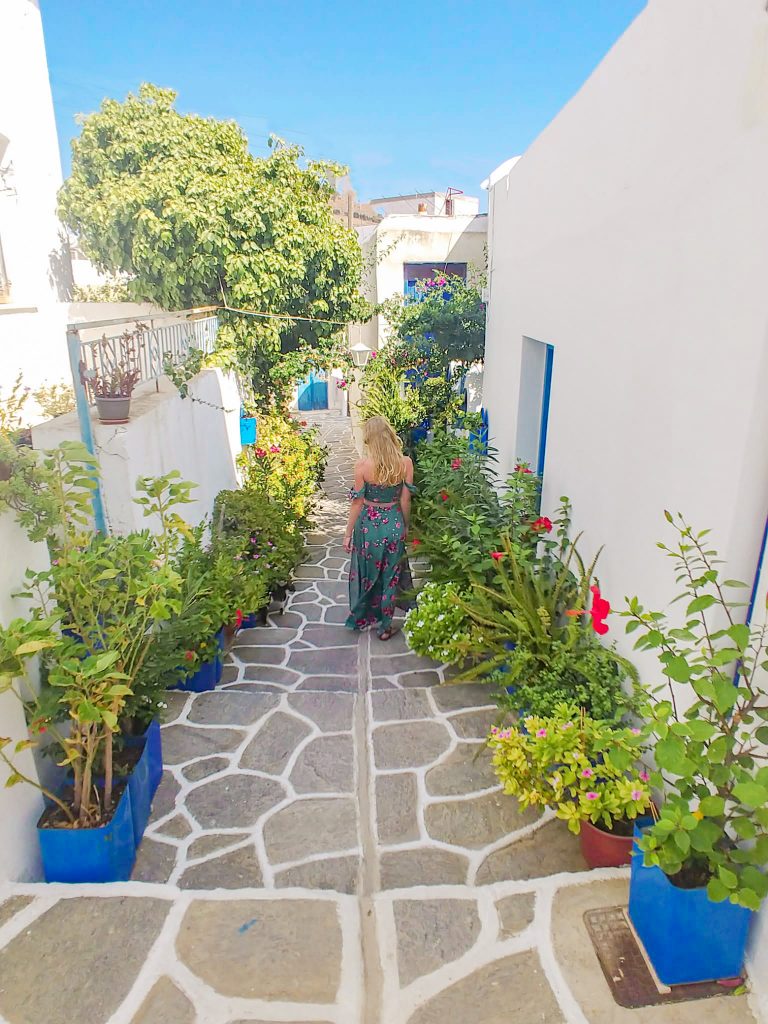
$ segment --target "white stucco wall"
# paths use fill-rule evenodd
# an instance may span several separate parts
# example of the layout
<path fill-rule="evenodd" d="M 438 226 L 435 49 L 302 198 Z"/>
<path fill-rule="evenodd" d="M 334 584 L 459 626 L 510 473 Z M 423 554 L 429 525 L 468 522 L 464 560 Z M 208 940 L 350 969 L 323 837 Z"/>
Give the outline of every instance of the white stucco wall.
<path fill-rule="evenodd" d="M 414 263 L 431 264 L 437 270 L 445 263 L 468 263 L 468 271 L 483 272 L 485 267 L 485 251 L 488 219 L 486 215 L 436 216 L 395 214 L 384 218 L 373 230 L 361 235 L 361 245 L 366 266 L 363 281 L 363 294 L 373 303 L 379 303 L 394 296 L 402 296 L 404 291 L 404 264 Z M 377 349 L 386 342 L 387 326 L 382 317 L 375 317 L 359 330 L 359 339 L 370 348 Z"/>
<path fill-rule="evenodd" d="M 654 542 L 669 537 L 662 510 L 683 511 L 698 528 L 712 527 L 714 544 L 728 557 L 728 574 L 752 582 L 768 500 L 768 288 L 768 201 L 768 17 L 763 0 L 653 0 L 584 86 L 519 161 L 491 190 L 490 301 L 485 390 L 491 430 L 505 472 L 516 460 L 522 345 L 525 337 L 555 345 L 543 506 L 550 513 L 561 493 L 571 495 L 586 553 L 606 544 L 598 571 L 607 597 L 619 608 L 625 595 L 638 594 L 648 607 L 662 607 L 678 592 L 669 568 Z M 768 975 L 768 946 L 762 943 L 752 981 L 763 986 Z M 649 682 L 659 677 L 653 658 L 636 659 Z M 611 634 L 624 633 L 618 620 Z"/>
<path fill-rule="evenodd" d="M 108 525 L 112 533 L 121 534 L 153 526 L 143 517 L 141 508 L 133 503 L 138 476 L 158 476 L 177 469 L 183 478 L 199 485 L 193 490 L 194 502 L 179 509 L 180 515 L 195 525 L 212 511 L 213 502 L 218 491 L 237 487 L 236 458 L 240 451 L 239 430 L 240 401 L 234 378 L 214 369 L 204 371 L 190 383 L 190 397 L 182 400 L 175 387 L 165 378 L 142 386 L 134 393 L 129 424 L 107 425 L 99 422 L 94 408 L 92 418 L 94 439 L 102 473 L 102 491 Z M 64 440 L 80 439 L 76 414 L 72 413 L 33 427 L 33 442 L 38 449 L 52 448 Z"/>
<path fill-rule="evenodd" d="M 0 881 L 36 880 L 40 874 L 40 862 L 36 826 L 43 804 L 41 793 L 31 786 L 20 784 L 10 789 L 4 788 L 8 772 L 4 764 L 0 766 Z M 49 562 L 45 545 L 31 543 L 10 513 L 0 513 L 0 622 L 4 625 L 25 613 L 26 603 L 12 596 L 22 586 L 26 569 L 43 570 Z M 19 701 L 9 692 L 0 695 L 0 736 L 11 738 L 14 743 L 27 737 L 24 714 Z M 13 758 L 17 766 L 24 774 L 36 779 L 37 773 L 32 753 L 28 751 Z M 34 669 L 29 679 L 32 686 L 38 685 Z"/>
<path fill-rule="evenodd" d="M 29 386 L 64 380 L 68 372 L 65 346 L 61 343 L 67 314 L 66 303 L 71 285 L 71 270 L 61 228 L 56 216 L 56 196 L 62 182 L 61 167 L 38 0 L 4 0 L 0 7 L 0 168 L 4 170 L 0 184 L 0 239 L 11 289 L 10 302 L 0 304 L 0 387 L 8 387 L 20 370 Z"/>

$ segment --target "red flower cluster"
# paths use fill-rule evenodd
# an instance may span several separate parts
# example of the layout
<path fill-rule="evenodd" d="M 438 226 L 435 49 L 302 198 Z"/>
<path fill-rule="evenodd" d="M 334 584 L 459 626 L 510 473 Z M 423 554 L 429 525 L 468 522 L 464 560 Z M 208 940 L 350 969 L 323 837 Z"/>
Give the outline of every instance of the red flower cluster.
<path fill-rule="evenodd" d="M 413 538 L 411 544 L 415 547 L 421 545 L 422 541 L 417 538 Z"/>
<path fill-rule="evenodd" d="M 548 517 L 542 516 L 535 520 L 531 525 L 531 530 L 535 532 L 551 532 L 553 525 L 552 521 Z"/>
<path fill-rule="evenodd" d="M 257 447 L 254 452 L 257 458 L 265 458 L 268 454 L 266 450 L 260 447 Z"/>
<path fill-rule="evenodd" d="M 577 617 L 583 615 L 590 615 L 594 631 L 599 635 L 604 635 L 610 630 L 605 620 L 611 611 L 611 607 L 608 601 L 602 597 L 599 587 L 597 585 L 593 585 L 589 588 L 593 596 L 592 608 L 588 611 L 580 611 L 572 610 L 566 611 L 566 615 L 573 617 Z"/>
<path fill-rule="evenodd" d="M 454 458 L 451 463 L 451 469 L 456 470 L 460 468 L 462 464 L 462 458 Z"/>
<path fill-rule="evenodd" d="M 271 445 L 269 450 L 272 454 L 276 454 L 280 452 L 280 446 L 276 445 L 272 444 L 274 445 Z"/>
<path fill-rule="evenodd" d="M 305 420 L 303 420 L 299 422 L 301 427 L 306 427 L 308 424 L 309 423 Z"/>
<path fill-rule="evenodd" d="M 515 472 L 526 474 L 531 474 L 532 470 L 528 467 L 522 464 L 517 464 L 515 467 Z"/>

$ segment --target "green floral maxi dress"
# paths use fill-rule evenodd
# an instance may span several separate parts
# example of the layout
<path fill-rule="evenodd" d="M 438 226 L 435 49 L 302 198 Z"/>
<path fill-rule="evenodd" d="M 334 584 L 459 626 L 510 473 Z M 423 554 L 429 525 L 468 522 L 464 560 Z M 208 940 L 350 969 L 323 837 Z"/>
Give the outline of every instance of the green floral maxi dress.
<path fill-rule="evenodd" d="M 410 484 L 381 485 L 366 482 L 362 489 L 350 491 L 350 499 L 361 498 L 387 507 L 364 505 L 354 526 L 349 576 L 349 593 L 350 613 L 345 623 L 348 629 L 359 630 L 376 623 L 380 632 L 389 629 L 395 610 L 401 571 L 401 564 L 405 551 L 405 521 L 399 501 L 403 486 L 413 493 L 416 489 Z"/>

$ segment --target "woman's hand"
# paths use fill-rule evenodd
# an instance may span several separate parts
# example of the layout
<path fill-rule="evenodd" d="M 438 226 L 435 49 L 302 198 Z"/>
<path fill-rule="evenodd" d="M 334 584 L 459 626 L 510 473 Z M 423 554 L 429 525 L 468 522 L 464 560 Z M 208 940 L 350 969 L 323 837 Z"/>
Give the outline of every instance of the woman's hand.
<path fill-rule="evenodd" d="M 351 554 L 353 549 L 352 546 L 352 536 L 345 536 L 343 542 L 343 546 L 346 553 Z"/>

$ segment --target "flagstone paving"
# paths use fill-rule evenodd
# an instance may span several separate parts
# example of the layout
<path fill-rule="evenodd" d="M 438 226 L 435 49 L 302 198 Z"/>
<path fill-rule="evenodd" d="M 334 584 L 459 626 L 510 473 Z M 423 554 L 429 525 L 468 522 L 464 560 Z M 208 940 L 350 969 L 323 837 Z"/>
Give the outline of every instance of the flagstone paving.
<path fill-rule="evenodd" d="M 347 558 L 341 545 L 353 459 L 349 421 L 322 413 L 316 419 L 331 453 L 317 521 L 284 614 L 239 635 L 228 656 L 222 684 L 213 694 L 170 693 L 163 739 L 166 768 L 131 883 L 99 887 L 16 885 L 0 895 L 0 1024 L 68 1024 L 74 1017 L 92 1024 L 365 1024 L 598 1024 L 630 1017 L 613 1004 L 582 923 L 585 908 L 627 902 L 625 871 L 587 872 L 574 839 L 553 817 L 524 811 L 500 791 L 483 741 L 496 713 L 487 687 L 446 684 L 446 669 L 412 653 L 402 632 L 387 643 L 345 630 Z M 632 1012 L 638 1024 L 686 1024 L 701 1015 L 700 1003 Z M 710 1021 L 753 1021 L 744 997 L 707 1002 Z"/>

